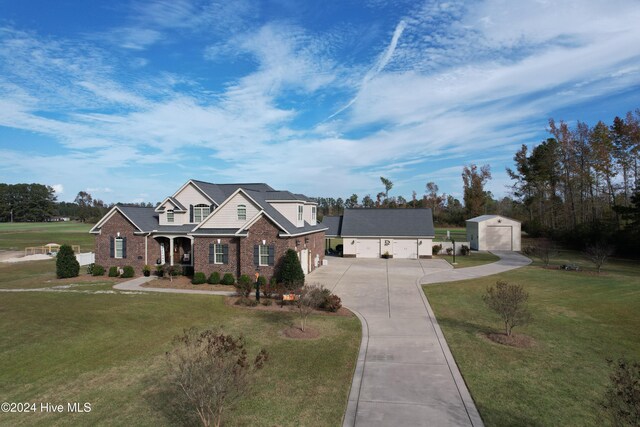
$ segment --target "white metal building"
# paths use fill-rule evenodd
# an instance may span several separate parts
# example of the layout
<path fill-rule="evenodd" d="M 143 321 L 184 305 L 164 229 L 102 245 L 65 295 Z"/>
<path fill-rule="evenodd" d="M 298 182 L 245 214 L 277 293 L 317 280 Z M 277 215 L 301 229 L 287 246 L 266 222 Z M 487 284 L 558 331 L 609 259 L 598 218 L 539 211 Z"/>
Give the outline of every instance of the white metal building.
<path fill-rule="evenodd" d="M 483 215 L 466 221 L 466 227 L 467 239 L 470 243 L 471 250 L 496 250 L 521 251 L 521 223 L 516 220 L 499 215 Z"/>

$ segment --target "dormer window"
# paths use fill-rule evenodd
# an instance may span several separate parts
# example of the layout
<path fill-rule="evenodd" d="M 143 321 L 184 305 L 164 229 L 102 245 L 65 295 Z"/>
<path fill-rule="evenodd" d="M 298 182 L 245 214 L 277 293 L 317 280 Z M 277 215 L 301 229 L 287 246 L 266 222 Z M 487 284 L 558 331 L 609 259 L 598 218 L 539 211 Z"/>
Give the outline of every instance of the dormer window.
<path fill-rule="evenodd" d="M 174 221 L 174 211 L 172 210 L 168 210 L 166 220 L 167 218 L 167 223 L 173 223 Z"/>
<path fill-rule="evenodd" d="M 199 204 L 195 206 L 194 207 L 194 222 L 198 223 L 205 219 L 210 213 L 210 206 L 203 204 Z"/>
<path fill-rule="evenodd" d="M 298 221 L 302 221 L 303 219 L 303 207 L 304 206 L 300 205 L 298 207 Z"/>
<path fill-rule="evenodd" d="M 242 204 L 237 206 L 237 216 L 238 220 L 246 220 L 246 206 Z"/>
<path fill-rule="evenodd" d="M 316 208 L 314 205 L 311 209 L 312 217 L 312 221 L 316 221 Z"/>

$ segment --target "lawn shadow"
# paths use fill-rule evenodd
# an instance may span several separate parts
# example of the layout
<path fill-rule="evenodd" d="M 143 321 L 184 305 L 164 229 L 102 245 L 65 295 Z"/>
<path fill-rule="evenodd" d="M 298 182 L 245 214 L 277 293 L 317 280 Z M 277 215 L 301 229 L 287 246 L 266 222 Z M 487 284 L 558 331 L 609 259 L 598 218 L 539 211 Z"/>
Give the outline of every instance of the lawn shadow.
<path fill-rule="evenodd" d="M 442 326 L 449 327 L 456 330 L 461 330 L 468 334 L 475 335 L 478 333 L 482 333 L 487 334 L 497 332 L 494 328 L 487 326 L 474 323 L 465 320 L 454 318 L 443 318 L 437 317 L 438 324 Z"/>
<path fill-rule="evenodd" d="M 168 371 L 164 365 L 165 369 L 161 369 L 146 376 L 141 380 L 144 390 L 143 396 L 145 401 L 154 413 L 162 414 L 166 424 L 172 426 L 199 425 L 200 421 L 194 409 L 186 405 L 180 390 L 177 385 L 171 383 L 168 378 Z"/>

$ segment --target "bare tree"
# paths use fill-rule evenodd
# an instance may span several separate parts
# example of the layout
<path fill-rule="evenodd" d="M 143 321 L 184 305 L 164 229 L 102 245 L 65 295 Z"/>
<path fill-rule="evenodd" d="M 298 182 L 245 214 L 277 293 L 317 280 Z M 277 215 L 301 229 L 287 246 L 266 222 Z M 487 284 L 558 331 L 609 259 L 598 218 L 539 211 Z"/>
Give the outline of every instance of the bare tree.
<path fill-rule="evenodd" d="M 245 394 L 251 383 L 252 374 L 263 366 L 268 359 L 268 353 L 263 349 L 257 354 L 252 364 L 249 362 L 244 340 L 242 336 L 238 338 L 213 330 L 198 331 L 192 327 L 174 338 L 175 349 L 166 354 L 171 383 L 176 386 L 178 402 L 196 413 L 201 424 L 206 427 L 213 425 L 220 426 L 224 410 Z"/>
<path fill-rule="evenodd" d="M 595 243 L 595 244 L 587 246 L 584 252 L 585 256 L 593 263 L 595 264 L 598 275 L 601 271 L 601 268 L 605 263 L 609 257 L 613 252 L 614 248 L 610 245 L 599 242 Z"/>
<path fill-rule="evenodd" d="M 486 294 L 483 296 L 483 300 L 488 307 L 499 315 L 504 324 L 506 336 L 511 336 L 513 328 L 530 322 L 531 316 L 526 305 L 528 298 L 528 294 L 521 285 L 514 284 L 510 284 L 506 281 L 498 280 L 495 287 L 489 287 Z"/>
<path fill-rule="evenodd" d="M 557 247 L 553 241 L 549 239 L 539 239 L 535 244 L 524 249 L 524 254 L 532 257 L 536 257 L 540 259 L 544 266 L 544 268 L 548 268 L 551 258 L 556 257 L 558 253 Z"/>
<path fill-rule="evenodd" d="M 309 316 L 315 309 L 317 309 L 322 302 L 322 286 L 315 284 L 307 285 L 300 289 L 300 293 L 295 301 L 293 307 L 298 313 L 300 315 L 301 327 L 302 332 L 305 332 L 306 323 Z"/>

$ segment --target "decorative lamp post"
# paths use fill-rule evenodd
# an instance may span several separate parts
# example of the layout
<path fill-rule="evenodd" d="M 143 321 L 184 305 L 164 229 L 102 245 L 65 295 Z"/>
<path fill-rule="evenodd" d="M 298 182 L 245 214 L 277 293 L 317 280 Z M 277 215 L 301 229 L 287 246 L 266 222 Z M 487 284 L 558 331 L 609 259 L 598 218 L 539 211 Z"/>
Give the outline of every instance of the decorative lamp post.
<path fill-rule="evenodd" d="M 256 268 L 255 278 L 256 294 L 256 301 L 259 302 L 260 300 L 260 284 L 259 279 L 260 275 L 259 272 L 259 268 L 260 267 Z"/>

